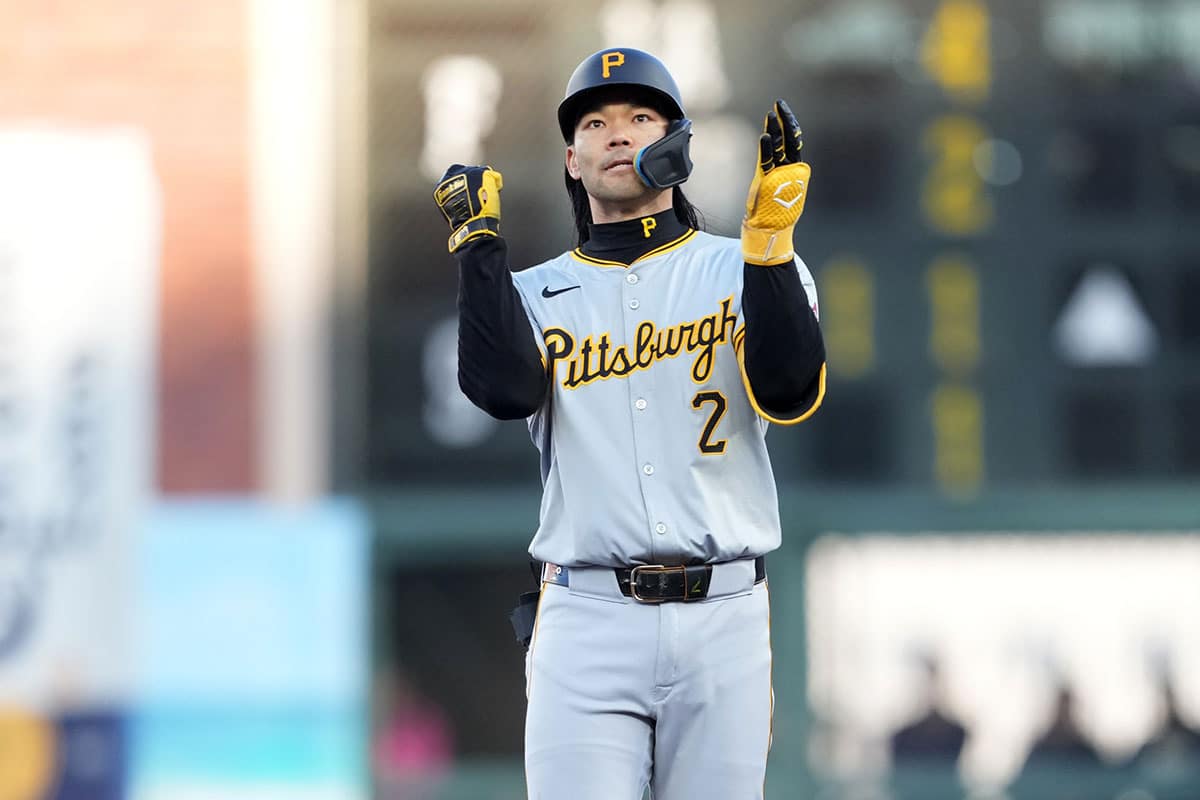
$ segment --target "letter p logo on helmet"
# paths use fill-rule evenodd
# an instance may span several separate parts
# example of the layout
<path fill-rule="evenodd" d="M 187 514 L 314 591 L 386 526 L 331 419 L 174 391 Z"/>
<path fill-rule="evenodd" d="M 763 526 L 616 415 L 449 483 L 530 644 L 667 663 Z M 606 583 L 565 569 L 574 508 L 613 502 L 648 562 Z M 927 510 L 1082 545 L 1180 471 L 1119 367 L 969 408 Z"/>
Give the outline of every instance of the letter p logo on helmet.
<path fill-rule="evenodd" d="M 622 66 L 625 60 L 623 52 L 618 51 L 605 52 L 602 56 L 602 77 L 606 79 L 611 77 L 611 72 L 612 68 Z"/>

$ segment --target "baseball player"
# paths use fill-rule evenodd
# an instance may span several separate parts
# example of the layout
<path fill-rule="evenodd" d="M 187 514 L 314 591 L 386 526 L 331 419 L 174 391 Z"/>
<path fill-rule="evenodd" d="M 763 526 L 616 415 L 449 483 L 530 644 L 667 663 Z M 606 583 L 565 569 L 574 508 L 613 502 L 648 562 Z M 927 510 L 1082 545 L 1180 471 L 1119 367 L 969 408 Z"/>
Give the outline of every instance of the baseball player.
<path fill-rule="evenodd" d="M 460 266 L 459 381 L 468 398 L 498 419 L 525 418 L 540 455 L 544 494 L 530 554 L 541 567 L 541 592 L 527 657 L 526 777 L 531 800 L 638 800 L 648 784 L 656 800 L 761 799 L 772 718 L 771 654 L 764 556 L 781 544 L 776 489 L 764 439 L 768 423 L 795 424 L 810 417 L 822 401 L 825 383 L 824 350 L 812 277 L 793 252 L 793 228 L 803 209 L 811 168 L 800 160 L 801 134 L 791 110 L 779 100 L 766 116 L 739 240 L 699 232 L 695 212 L 678 186 L 690 175 L 690 128 L 676 83 L 658 58 L 632 48 L 611 48 L 588 56 L 572 74 L 557 116 L 565 142 L 565 177 L 576 219 L 579 247 L 541 264 L 513 274 L 500 228 L 501 174 L 489 167 L 452 165 L 434 192 L 452 230 L 448 245 Z"/>

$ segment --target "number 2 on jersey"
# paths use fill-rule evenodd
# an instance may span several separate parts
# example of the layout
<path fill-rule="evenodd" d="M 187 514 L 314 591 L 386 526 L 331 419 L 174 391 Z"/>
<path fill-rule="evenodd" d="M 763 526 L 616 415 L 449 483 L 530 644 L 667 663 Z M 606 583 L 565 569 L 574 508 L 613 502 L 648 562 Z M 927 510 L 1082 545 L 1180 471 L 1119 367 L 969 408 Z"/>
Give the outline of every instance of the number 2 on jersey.
<path fill-rule="evenodd" d="M 713 442 L 712 437 L 727 408 L 727 400 L 719 391 L 699 391 L 693 398 L 691 404 L 693 408 L 699 410 L 706 403 L 712 403 L 714 407 L 702 431 L 698 444 L 701 453 L 708 455 L 719 455 L 725 452 L 727 440 L 721 439 Z"/>

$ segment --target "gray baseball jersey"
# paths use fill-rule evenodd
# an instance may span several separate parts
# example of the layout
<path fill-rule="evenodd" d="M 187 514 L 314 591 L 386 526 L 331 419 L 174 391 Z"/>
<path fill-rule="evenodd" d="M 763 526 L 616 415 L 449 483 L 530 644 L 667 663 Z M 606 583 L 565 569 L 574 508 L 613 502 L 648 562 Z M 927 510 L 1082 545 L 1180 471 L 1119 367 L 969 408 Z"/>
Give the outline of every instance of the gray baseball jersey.
<path fill-rule="evenodd" d="M 591 258 L 576 250 L 515 274 L 513 279 L 553 377 L 547 399 L 529 421 L 531 436 L 540 453 L 544 491 L 539 525 L 529 551 L 538 560 L 563 565 L 619 566 L 724 561 L 760 556 L 778 547 L 781 539 L 776 490 L 764 437 L 770 421 L 791 425 L 810 416 L 822 398 L 793 418 L 779 420 L 758 406 L 742 366 L 741 345 L 745 322 L 742 311 L 743 260 L 739 240 L 692 231 L 626 265 Z M 796 261 L 812 309 L 817 312 L 816 287 L 804 263 Z"/>

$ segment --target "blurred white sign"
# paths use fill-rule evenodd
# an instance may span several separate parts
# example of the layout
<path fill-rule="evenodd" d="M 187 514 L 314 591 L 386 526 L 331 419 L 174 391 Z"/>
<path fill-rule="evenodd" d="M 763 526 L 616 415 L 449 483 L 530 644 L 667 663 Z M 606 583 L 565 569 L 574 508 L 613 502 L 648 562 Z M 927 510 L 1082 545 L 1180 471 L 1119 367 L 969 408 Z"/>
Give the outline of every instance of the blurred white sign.
<path fill-rule="evenodd" d="M 437 181 L 452 163 L 471 165 L 486 163 L 483 142 L 495 126 L 503 82 L 499 69 L 489 59 L 476 55 L 458 55 L 439 58 L 428 66 L 423 75 L 422 84 L 425 100 L 425 131 L 420 163 L 424 177 Z"/>
<path fill-rule="evenodd" d="M 134 535 L 153 487 L 154 349 L 161 204 L 147 139 L 133 129 L 69 130 L 32 126 L 0 128 L 0 399 L 0 702 L 40 712 L 64 707 L 118 704 L 129 690 L 128 621 Z"/>
<path fill-rule="evenodd" d="M 1162 727 L 1170 697 L 1181 720 L 1196 727 L 1200 718 L 1200 535 L 1002 535 L 825 537 L 812 546 L 806 572 L 810 703 L 823 724 L 822 762 L 836 772 L 870 772 L 887 766 L 889 738 L 933 709 L 966 731 L 958 768 L 970 785 L 988 787 L 1004 786 L 1018 773 L 1037 740 L 1052 724 L 1060 691 L 1074 696 L 1074 723 L 1083 739 L 1101 755 L 1116 762 L 1130 756 Z"/>
<path fill-rule="evenodd" d="M 1052 331 L 1059 354 L 1070 364 L 1089 367 L 1136 366 L 1149 362 L 1157 350 L 1158 336 L 1128 280 L 1116 267 L 1105 264 L 1097 264 L 1089 269 L 1071 295 Z"/>

